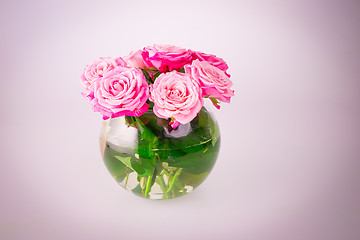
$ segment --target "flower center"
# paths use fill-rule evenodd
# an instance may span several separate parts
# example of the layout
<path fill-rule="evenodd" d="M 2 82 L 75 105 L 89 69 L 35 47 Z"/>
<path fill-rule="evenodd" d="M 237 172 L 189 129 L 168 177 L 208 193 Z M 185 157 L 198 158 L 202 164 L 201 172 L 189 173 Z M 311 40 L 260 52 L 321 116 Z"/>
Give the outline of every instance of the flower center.
<path fill-rule="evenodd" d="M 112 95 L 116 96 L 117 95 L 124 90 L 124 86 L 118 82 L 114 82 L 110 87 L 109 91 Z"/>
<path fill-rule="evenodd" d="M 175 89 L 176 90 L 171 90 L 170 92 L 170 96 L 173 97 L 178 97 L 180 94 L 179 90 Z"/>
<path fill-rule="evenodd" d="M 106 71 L 107 67 L 107 63 L 103 62 L 97 66 L 97 70 L 98 74 L 102 74 L 101 75 L 105 72 L 103 71 Z"/>
<path fill-rule="evenodd" d="M 173 89 L 168 89 L 167 92 L 167 98 L 172 101 L 177 102 L 181 102 L 183 99 L 183 92 L 179 89 L 175 88 L 171 88 Z"/>

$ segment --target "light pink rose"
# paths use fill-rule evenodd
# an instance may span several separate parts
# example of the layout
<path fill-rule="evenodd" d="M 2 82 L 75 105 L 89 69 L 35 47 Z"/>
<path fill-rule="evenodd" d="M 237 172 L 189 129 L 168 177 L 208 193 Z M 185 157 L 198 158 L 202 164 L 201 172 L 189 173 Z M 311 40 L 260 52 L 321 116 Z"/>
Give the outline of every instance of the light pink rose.
<path fill-rule="evenodd" d="M 142 52 L 142 50 L 137 50 L 139 51 L 133 51 L 127 56 L 123 57 L 124 61 L 129 65 L 136 68 L 142 68 L 142 69 L 146 67 L 143 59 L 141 54 Z"/>
<path fill-rule="evenodd" d="M 178 70 L 182 69 L 184 65 L 191 63 L 193 59 L 192 52 L 188 50 L 174 46 L 168 45 L 152 45 L 154 46 L 145 47 L 142 52 L 142 56 L 147 67 L 150 68 L 157 68 L 161 72 L 166 72 L 174 70 Z"/>
<path fill-rule="evenodd" d="M 231 98 L 234 94 L 234 90 L 231 90 L 232 83 L 229 77 L 221 70 L 208 62 L 204 61 L 194 60 L 191 65 L 185 66 L 185 73 L 189 74 L 194 80 L 198 81 L 202 90 L 203 97 L 207 97 L 214 98 L 220 101 L 229 103 Z M 219 105 L 214 104 L 218 109 Z"/>
<path fill-rule="evenodd" d="M 127 56 L 123 57 L 124 60 L 128 65 L 129 66 L 146 70 L 146 71 L 152 79 L 153 77 L 157 72 L 152 70 L 146 69 L 147 67 L 145 64 L 145 63 L 142 56 L 142 50 L 139 50 L 135 52 L 133 51 Z"/>
<path fill-rule="evenodd" d="M 202 94 L 198 83 L 192 80 L 189 75 L 174 71 L 166 73 L 160 75 L 151 86 L 151 93 L 150 100 L 154 102 L 153 112 L 159 117 L 167 119 L 169 118 L 173 118 L 171 124 L 175 128 L 180 123 L 184 124 L 188 123 L 195 118 L 197 114 L 200 110 L 203 104 Z"/>
<path fill-rule="evenodd" d="M 195 60 L 197 59 L 201 61 L 206 61 L 208 62 L 212 65 L 224 71 L 226 71 L 228 68 L 228 66 L 224 60 L 214 55 L 210 54 L 203 53 L 195 51 L 193 51 L 193 59 Z"/>
<path fill-rule="evenodd" d="M 81 81 L 85 88 L 84 92 L 82 94 L 83 96 L 88 97 L 92 100 L 93 91 L 93 87 L 96 82 L 107 73 L 112 70 L 118 66 L 126 66 L 126 65 L 125 61 L 121 58 L 114 59 L 110 57 L 100 57 L 99 59 L 93 62 L 93 63 L 86 66 L 81 76 Z"/>
<path fill-rule="evenodd" d="M 149 105 L 146 102 L 149 97 L 149 87 L 141 70 L 131 67 L 122 67 L 120 66 L 109 72 L 98 81 L 96 83 L 94 87 L 94 97 L 91 101 L 94 111 L 99 112 L 103 115 L 103 119 L 113 118 L 125 115 L 130 116 L 139 116 L 148 110 Z"/>

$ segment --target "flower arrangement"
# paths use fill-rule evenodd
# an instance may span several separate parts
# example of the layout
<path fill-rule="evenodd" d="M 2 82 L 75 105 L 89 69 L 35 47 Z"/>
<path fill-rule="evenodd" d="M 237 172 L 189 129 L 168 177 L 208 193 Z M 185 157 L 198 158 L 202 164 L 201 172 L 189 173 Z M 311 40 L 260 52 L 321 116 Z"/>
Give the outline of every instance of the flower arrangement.
<path fill-rule="evenodd" d="M 103 115 L 103 119 L 115 118 L 123 115 L 138 117 L 148 110 L 149 106 L 153 104 L 153 110 L 156 116 L 166 119 L 171 119 L 171 127 L 176 128 L 180 123 L 185 124 L 193 120 L 204 104 L 204 98 L 209 98 L 216 108 L 220 109 L 219 102 L 229 103 L 235 91 L 231 89 L 232 84 L 230 76 L 226 71 L 229 67 L 222 59 L 212 55 L 167 45 L 154 45 L 131 53 L 127 56 L 114 59 L 109 57 L 100 58 L 86 67 L 81 77 L 81 81 L 86 89 L 81 94 L 88 98 L 95 112 L 99 112 Z"/>
<path fill-rule="evenodd" d="M 124 187 L 138 193 L 145 198 L 149 198 L 149 194 L 157 187 L 162 198 L 170 198 L 189 192 L 189 185 L 193 188 L 205 179 L 213 166 L 217 156 L 220 142 L 216 123 L 203 107 L 205 98 L 209 99 L 218 110 L 221 102 L 229 103 L 234 93 L 230 76 L 227 72 L 228 66 L 223 59 L 213 55 L 169 45 L 153 45 L 131 53 L 127 56 L 115 58 L 103 57 L 86 66 L 81 76 L 81 81 L 85 89 L 81 94 L 89 100 L 95 112 L 100 112 L 105 120 L 112 120 L 124 116 L 127 127 L 135 127 L 138 131 L 137 146 L 129 151 L 118 150 L 114 152 L 114 148 L 104 152 L 105 163 L 113 176 Z M 176 132 L 179 127 L 189 125 L 181 130 L 188 129 L 186 134 L 175 135 L 167 138 L 171 131 Z M 135 186 L 130 187 L 128 183 L 132 173 L 136 174 Z"/>

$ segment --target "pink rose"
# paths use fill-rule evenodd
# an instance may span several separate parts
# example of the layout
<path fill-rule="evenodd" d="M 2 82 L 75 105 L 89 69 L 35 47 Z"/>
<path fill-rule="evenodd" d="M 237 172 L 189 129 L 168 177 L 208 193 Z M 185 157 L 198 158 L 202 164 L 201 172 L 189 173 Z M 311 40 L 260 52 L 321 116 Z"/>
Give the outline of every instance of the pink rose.
<path fill-rule="evenodd" d="M 104 76 L 104 75 L 118 66 L 126 66 L 126 64 L 122 58 L 112 59 L 114 58 L 108 57 L 100 57 L 99 59 L 95 61 L 91 64 L 86 66 L 81 76 L 81 81 L 85 88 L 84 92 L 82 94 L 83 96 L 92 98 L 93 97 L 89 95 L 92 95 L 93 89 L 94 84 L 99 80 L 99 78 Z"/>
<path fill-rule="evenodd" d="M 130 116 L 139 116 L 148 110 L 149 105 L 146 102 L 149 96 L 149 87 L 142 72 L 139 69 L 130 67 L 122 67 L 120 66 L 111 71 L 100 79 L 94 86 L 94 97 L 91 101 L 94 111 L 102 113 L 104 119 L 113 118 L 125 115 Z"/>
<path fill-rule="evenodd" d="M 191 51 L 181 48 L 175 46 L 167 45 L 155 45 L 147 47 L 143 48 L 142 56 L 144 60 L 147 67 L 150 68 L 157 68 L 161 72 L 166 72 L 174 70 L 178 70 L 182 69 L 184 65 L 191 63 L 193 59 Z"/>
<path fill-rule="evenodd" d="M 136 51 L 132 51 L 128 56 L 123 57 L 123 58 L 127 64 L 133 67 L 138 68 L 144 68 L 146 67 L 143 59 L 141 53 L 143 52 L 140 50 Z"/>
<path fill-rule="evenodd" d="M 200 110 L 203 104 L 203 100 L 201 96 L 201 90 L 198 83 L 192 80 L 189 75 L 174 71 L 166 73 L 160 75 L 151 86 L 151 93 L 150 100 L 154 102 L 153 112 L 159 117 L 167 119 L 172 117 L 172 121 L 170 124 L 175 128 L 180 123 L 184 124 L 188 123 L 195 118 L 197 114 Z"/>
<path fill-rule="evenodd" d="M 212 65 L 224 71 L 226 71 L 228 68 L 228 66 L 224 60 L 220 58 L 215 56 L 216 55 L 207 54 L 199 52 L 193 51 L 193 56 L 194 60 L 199 59 L 197 60 L 209 62 Z"/>
<path fill-rule="evenodd" d="M 127 56 L 123 57 L 123 58 L 128 65 L 132 67 L 143 69 L 146 69 L 146 71 L 150 76 L 152 79 L 157 72 L 158 71 L 149 70 L 145 64 L 145 63 L 141 54 L 142 54 L 142 50 L 139 50 L 135 52 L 133 51 Z"/>
<path fill-rule="evenodd" d="M 229 103 L 231 98 L 234 94 L 234 90 L 231 90 L 232 83 L 229 77 L 223 71 L 216 67 L 210 63 L 205 61 L 194 60 L 191 65 L 185 66 L 185 73 L 189 74 L 194 80 L 198 81 L 202 90 L 203 97 L 209 96 L 210 98 L 214 98 L 220 101 Z M 214 105 L 218 108 L 220 107 L 213 101 Z"/>

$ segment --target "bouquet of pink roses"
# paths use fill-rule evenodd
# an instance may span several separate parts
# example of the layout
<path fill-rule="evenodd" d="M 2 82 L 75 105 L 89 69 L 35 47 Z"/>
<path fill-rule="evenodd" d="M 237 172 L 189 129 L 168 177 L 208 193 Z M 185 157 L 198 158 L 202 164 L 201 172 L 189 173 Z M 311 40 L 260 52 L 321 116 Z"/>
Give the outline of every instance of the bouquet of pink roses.
<path fill-rule="evenodd" d="M 167 45 L 155 45 L 130 53 L 127 57 L 113 59 L 109 57 L 101 58 L 86 67 L 81 77 L 85 90 L 82 94 L 89 99 L 94 111 L 102 113 L 104 119 L 113 118 L 125 115 L 138 117 L 148 110 L 151 101 L 153 105 L 153 111 L 158 117 L 172 120 L 171 124 L 174 128 L 180 123 L 185 124 L 193 120 L 203 105 L 203 98 L 209 98 L 218 109 L 218 102 L 229 102 L 234 93 L 231 89 L 232 83 L 227 72 L 228 66 L 222 59 L 212 55 Z"/>
<path fill-rule="evenodd" d="M 199 185 L 209 173 L 216 159 L 220 144 L 217 124 L 203 107 L 204 98 L 209 98 L 216 108 L 220 109 L 219 102 L 229 103 L 234 93 L 230 76 L 227 72 L 228 66 L 222 59 L 213 55 L 167 45 L 153 45 L 131 53 L 127 56 L 114 59 L 109 57 L 100 58 L 87 66 L 81 76 L 81 81 L 86 89 L 82 93 L 90 102 L 94 111 L 101 113 L 104 120 L 125 116 L 126 126 L 135 128 L 139 131 L 135 143 L 130 150 L 122 148 L 112 142 L 107 131 L 104 137 L 106 144 L 104 155 L 105 163 L 113 176 L 124 187 L 138 193 L 144 197 L 161 195 L 161 198 L 171 198 L 190 191 L 189 187 L 193 188 Z M 128 183 L 132 173 L 136 174 L 136 180 L 132 186 Z"/>

